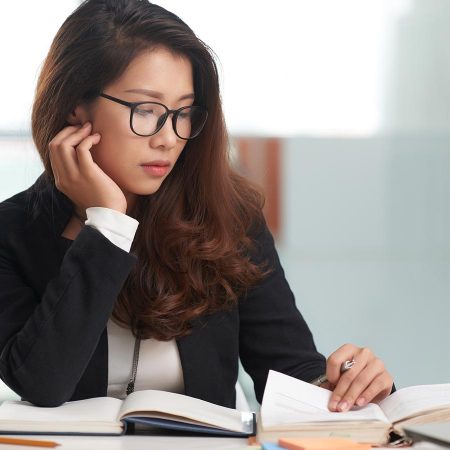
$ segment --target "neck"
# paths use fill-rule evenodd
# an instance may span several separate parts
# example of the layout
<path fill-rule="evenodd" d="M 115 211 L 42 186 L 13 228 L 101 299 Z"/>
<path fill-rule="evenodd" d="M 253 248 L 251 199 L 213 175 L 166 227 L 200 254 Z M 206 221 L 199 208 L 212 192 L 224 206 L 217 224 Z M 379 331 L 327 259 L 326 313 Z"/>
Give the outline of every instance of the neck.
<path fill-rule="evenodd" d="M 87 220 L 87 217 L 84 212 L 84 214 L 82 214 L 78 208 L 75 208 L 73 212 L 73 213 L 78 219 L 84 223 L 85 220 Z"/>
<path fill-rule="evenodd" d="M 133 208 L 135 204 L 137 199 L 137 195 L 128 193 L 125 193 L 125 195 L 127 203 L 127 212 L 125 213 L 129 214 Z"/>

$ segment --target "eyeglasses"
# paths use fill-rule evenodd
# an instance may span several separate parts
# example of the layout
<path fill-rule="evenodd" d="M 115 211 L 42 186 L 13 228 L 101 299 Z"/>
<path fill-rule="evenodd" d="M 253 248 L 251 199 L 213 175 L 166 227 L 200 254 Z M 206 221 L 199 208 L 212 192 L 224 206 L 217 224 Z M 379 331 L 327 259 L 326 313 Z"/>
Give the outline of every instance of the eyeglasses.
<path fill-rule="evenodd" d="M 154 102 L 128 102 L 101 92 L 100 96 L 130 108 L 130 128 L 137 136 L 150 136 L 156 134 L 164 125 L 170 114 L 173 114 L 172 119 L 172 125 L 175 133 L 180 139 L 187 140 L 192 139 L 198 136 L 202 130 L 206 122 L 208 114 L 207 110 L 203 106 L 197 105 L 186 106 L 175 110 L 169 108 L 162 103 Z"/>

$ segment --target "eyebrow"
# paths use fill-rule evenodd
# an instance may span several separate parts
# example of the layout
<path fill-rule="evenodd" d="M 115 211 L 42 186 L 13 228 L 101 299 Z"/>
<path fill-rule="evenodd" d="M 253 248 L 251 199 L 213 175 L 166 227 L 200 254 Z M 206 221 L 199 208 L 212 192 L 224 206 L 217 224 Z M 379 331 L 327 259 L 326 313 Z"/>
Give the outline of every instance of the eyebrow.
<path fill-rule="evenodd" d="M 165 98 L 163 94 L 157 91 L 150 90 L 144 89 L 128 89 L 130 90 L 126 90 L 123 92 L 128 92 L 142 94 L 152 97 L 160 99 L 161 99 Z M 187 99 L 194 99 L 195 95 L 192 93 L 181 96 L 178 100 L 179 101 Z"/>

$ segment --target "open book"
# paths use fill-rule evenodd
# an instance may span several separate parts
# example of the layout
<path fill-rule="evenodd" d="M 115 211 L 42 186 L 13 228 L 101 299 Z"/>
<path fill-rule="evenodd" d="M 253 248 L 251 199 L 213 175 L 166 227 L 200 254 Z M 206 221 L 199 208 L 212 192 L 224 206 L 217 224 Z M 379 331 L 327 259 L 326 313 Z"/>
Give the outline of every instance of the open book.
<path fill-rule="evenodd" d="M 101 397 L 69 402 L 57 407 L 38 407 L 24 401 L 5 401 L 0 407 L 0 433 L 5 434 L 95 434 L 116 435 L 124 434 L 129 423 L 181 430 L 231 436 L 247 436 L 255 434 L 255 415 L 251 412 L 242 412 L 183 395 L 157 390 L 134 391 L 124 400 L 108 397 Z"/>
<path fill-rule="evenodd" d="M 450 421 L 450 384 L 412 386 L 398 390 L 378 404 L 369 404 L 361 408 L 356 407 L 347 412 L 330 412 L 327 406 L 331 395 L 330 391 L 274 371 L 270 371 L 265 390 L 258 423 L 258 441 L 263 442 L 275 442 L 280 438 L 299 437 L 346 437 L 361 442 L 375 444 L 383 444 L 387 442 L 390 430 L 401 434 L 403 427 L 410 424 L 425 423 L 436 421 Z"/>

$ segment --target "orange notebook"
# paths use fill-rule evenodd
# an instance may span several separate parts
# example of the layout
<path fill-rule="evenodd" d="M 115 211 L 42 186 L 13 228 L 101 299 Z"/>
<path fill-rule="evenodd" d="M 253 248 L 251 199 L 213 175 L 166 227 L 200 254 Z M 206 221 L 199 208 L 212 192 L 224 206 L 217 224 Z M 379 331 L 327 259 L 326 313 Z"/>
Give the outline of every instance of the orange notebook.
<path fill-rule="evenodd" d="M 362 444 L 349 439 L 339 438 L 306 438 L 304 439 L 279 439 L 278 446 L 291 450 L 370 450 L 372 445 L 366 444 Z"/>

